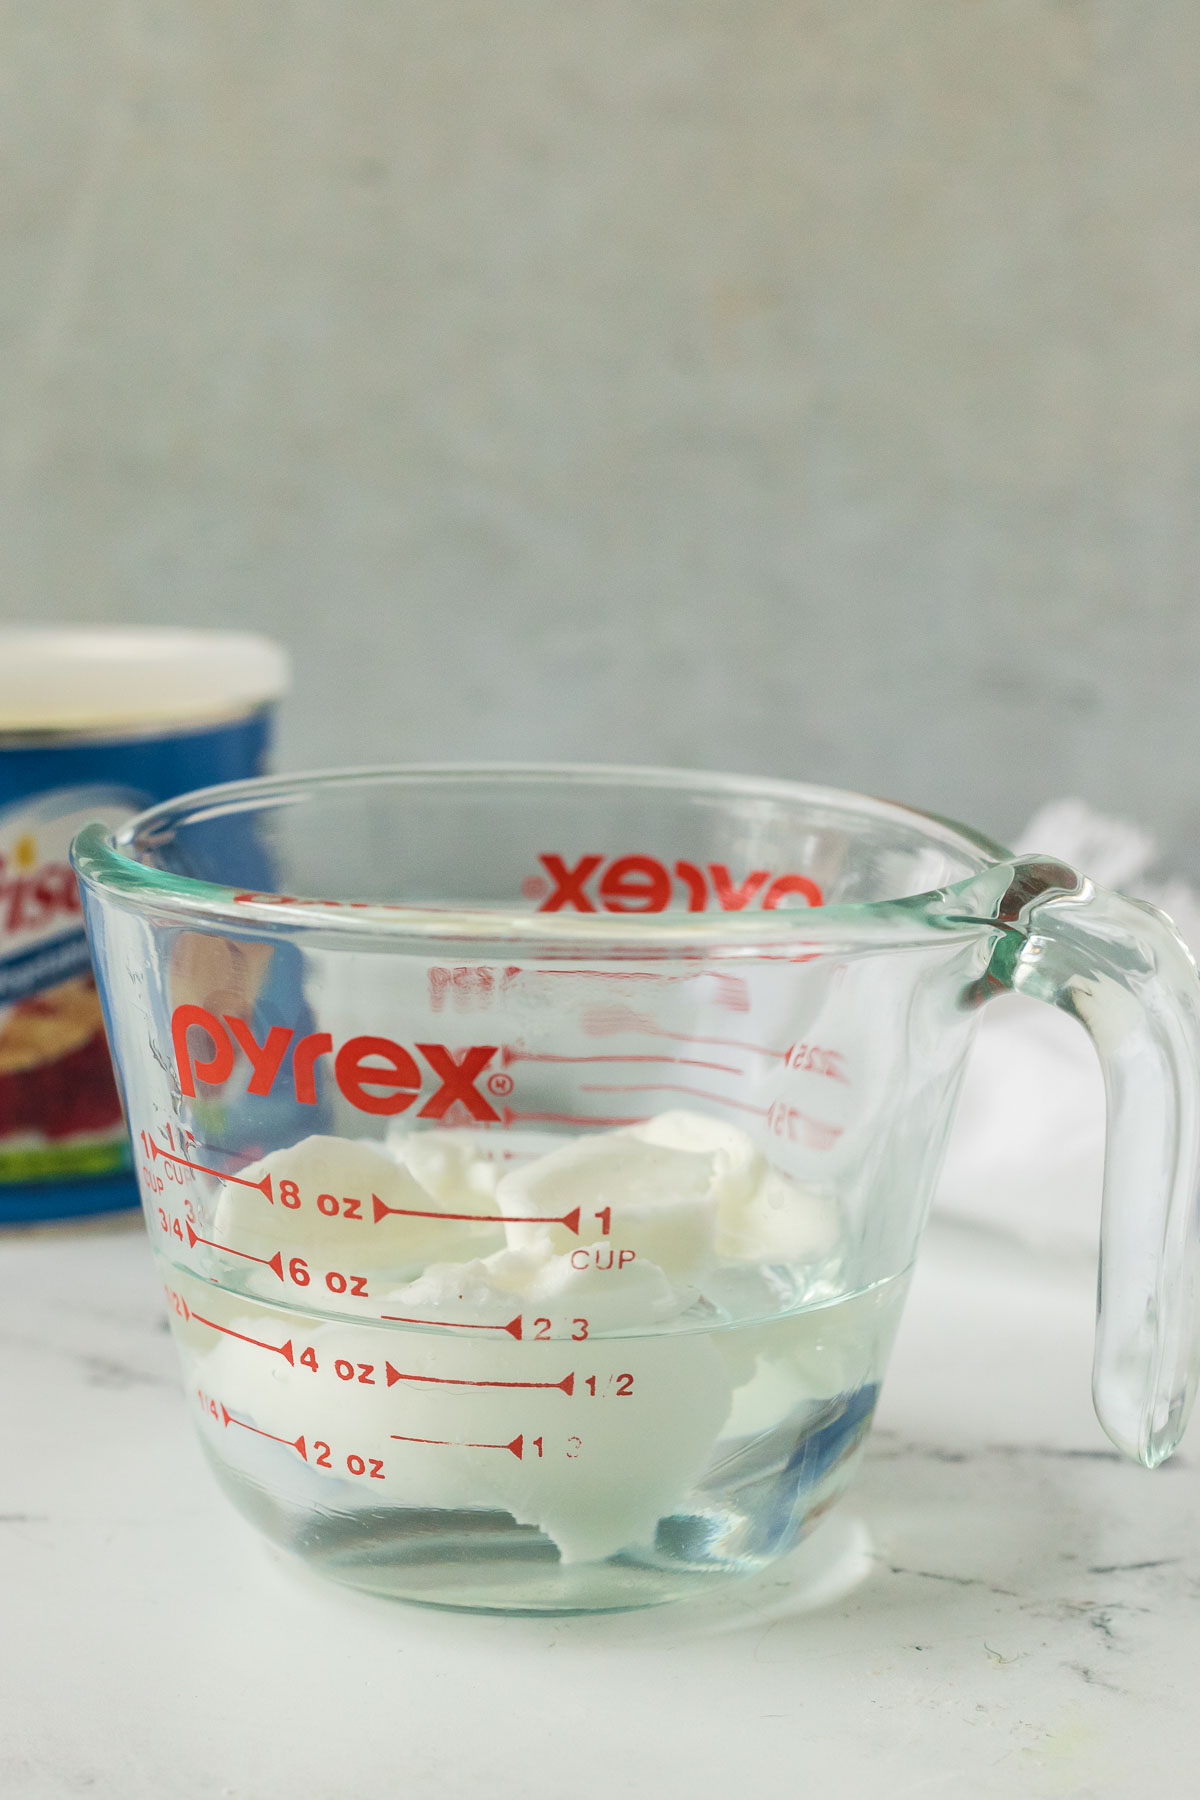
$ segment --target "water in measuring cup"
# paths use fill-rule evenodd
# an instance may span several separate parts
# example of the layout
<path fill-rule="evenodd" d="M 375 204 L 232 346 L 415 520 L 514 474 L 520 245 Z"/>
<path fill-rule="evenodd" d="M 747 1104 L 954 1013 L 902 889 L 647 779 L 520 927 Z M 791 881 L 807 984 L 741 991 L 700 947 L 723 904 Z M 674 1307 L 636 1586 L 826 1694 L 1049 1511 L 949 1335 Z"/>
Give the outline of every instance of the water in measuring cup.
<path fill-rule="evenodd" d="M 771 1208 L 772 1172 L 751 1152 L 740 1184 L 696 1180 L 700 1172 L 629 1147 L 618 1132 L 587 1140 L 506 1140 L 503 1160 L 489 1170 L 446 1133 L 429 1134 L 424 1146 L 376 1147 L 321 1139 L 242 1171 L 243 1186 L 226 1189 L 209 1216 L 154 1232 L 172 1319 L 207 1456 L 234 1502 L 275 1541 L 326 1574 L 371 1591 L 446 1605 L 551 1611 L 654 1604 L 756 1569 L 801 1538 L 843 1490 L 867 1431 L 907 1282 L 902 1275 L 864 1289 L 848 1288 L 836 1217 L 821 1196 Z M 253 1185 L 274 1164 L 271 1205 Z M 670 1205 L 646 1186 L 669 1178 Z M 407 1240 L 398 1265 L 391 1227 Z"/>

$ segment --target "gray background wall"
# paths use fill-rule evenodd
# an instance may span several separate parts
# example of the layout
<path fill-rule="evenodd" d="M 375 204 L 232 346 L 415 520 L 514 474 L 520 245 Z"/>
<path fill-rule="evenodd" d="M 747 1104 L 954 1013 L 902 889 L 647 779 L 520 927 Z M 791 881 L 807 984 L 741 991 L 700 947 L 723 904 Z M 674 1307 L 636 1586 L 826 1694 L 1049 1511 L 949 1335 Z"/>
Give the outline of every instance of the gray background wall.
<path fill-rule="evenodd" d="M 1155 824 L 1182 866 L 1199 869 L 1200 9 L 1192 0 L 597 0 L 0 0 L 0 612 L 5 618 L 249 622 L 290 641 L 299 671 L 280 746 L 285 764 L 494 755 L 648 760 L 765 771 L 865 787 L 963 816 L 1004 836 L 1045 796 L 1070 791 Z"/>

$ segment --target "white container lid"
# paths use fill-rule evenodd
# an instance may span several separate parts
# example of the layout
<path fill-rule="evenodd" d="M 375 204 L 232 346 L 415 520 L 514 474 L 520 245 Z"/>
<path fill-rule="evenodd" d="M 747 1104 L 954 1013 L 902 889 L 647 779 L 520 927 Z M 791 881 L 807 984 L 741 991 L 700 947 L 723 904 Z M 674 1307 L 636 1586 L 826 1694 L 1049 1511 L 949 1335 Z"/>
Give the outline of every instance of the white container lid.
<path fill-rule="evenodd" d="M 188 726 L 235 716 L 279 697 L 289 685 L 290 660 L 281 646 L 258 634 L 233 631 L 131 626 L 75 627 L 0 627 L 0 734 L 137 730 L 174 724 Z"/>

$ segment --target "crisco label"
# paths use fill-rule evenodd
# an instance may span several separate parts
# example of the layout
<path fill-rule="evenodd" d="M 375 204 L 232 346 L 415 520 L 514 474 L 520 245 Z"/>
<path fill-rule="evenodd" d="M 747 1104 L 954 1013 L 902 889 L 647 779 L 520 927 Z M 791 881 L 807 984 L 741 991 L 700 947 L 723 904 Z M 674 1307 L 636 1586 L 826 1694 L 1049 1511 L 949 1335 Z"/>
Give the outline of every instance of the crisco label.
<path fill-rule="evenodd" d="M 52 791 L 0 808 L 0 1182 L 37 1180 L 61 1174 L 97 1173 L 122 1166 L 124 1138 L 121 1110 L 107 1051 L 100 1005 L 92 975 L 75 880 L 68 861 L 70 843 L 81 826 L 94 818 L 114 828 L 139 808 L 143 796 L 123 789 L 83 786 Z"/>

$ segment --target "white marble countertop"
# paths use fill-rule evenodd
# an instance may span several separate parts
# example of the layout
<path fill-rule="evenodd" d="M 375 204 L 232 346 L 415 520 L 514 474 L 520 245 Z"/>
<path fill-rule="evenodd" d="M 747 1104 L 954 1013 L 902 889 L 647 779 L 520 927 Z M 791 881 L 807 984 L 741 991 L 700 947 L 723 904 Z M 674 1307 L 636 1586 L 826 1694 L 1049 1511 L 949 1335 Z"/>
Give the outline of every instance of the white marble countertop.
<path fill-rule="evenodd" d="M 194 1444 L 140 1221 L 0 1236 L 0 1791 L 4 1800 L 357 1800 L 363 1795 L 541 1800 L 670 1795 L 692 1800 L 832 1794 L 841 1799 L 1186 1795 L 1200 1777 L 1200 1717 L 1194 1693 L 1200 1648 L 1200 1454 L 1190 1449 L 1153 1475 L 1119 1461 L 1090 1411 L 1091 1274 L 1075 1267 L 1039 1268 L 1015 1250 L 943 1229 L 928 1238 L 864 1468 L 842 1508 L 787 1563 L 716 1598 L 639 1614 L 537 1619 L 443 1613 L 375 1600 L 318 1583 L 261 1543 L 218 1493 Z"/>

